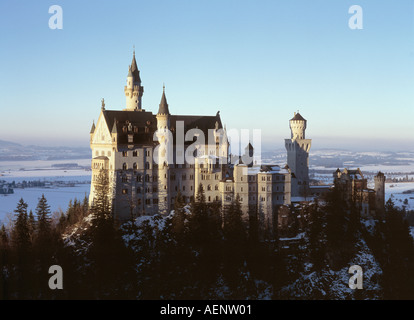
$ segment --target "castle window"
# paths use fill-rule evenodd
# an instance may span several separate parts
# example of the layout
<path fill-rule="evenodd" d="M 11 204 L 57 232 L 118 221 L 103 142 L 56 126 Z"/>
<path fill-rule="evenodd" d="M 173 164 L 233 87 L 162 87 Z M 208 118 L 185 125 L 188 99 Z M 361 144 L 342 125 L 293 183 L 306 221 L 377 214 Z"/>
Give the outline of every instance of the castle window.
<path fill-rule="evenodd" d="M 211 201 L 211 197 L 209 195 L 208 199 L 209 203 Z"/>
<path fill-rule="evenodd" d="M 123 157 L 127 157 L 128 156 L 128 152 L 126 151 L 122 151 L 122 155 Z"/>
<path fill-rule="evenodd" d="M 142 182 L 142 176 L 141 175 L 137 175 L 136 180 L 138 182 Z"/>
<path fill-rule="evenodd" d="M 241 187 L 241 192 L 243 192 L 243 187 Z"/>
<path fill-rule="evenodd" d="M 133 169 L 137 169 L 137 163 L 133 163 Z"/>
<path fill-rule="evenodd" d="M 145 182 L 149 182 L 150 180 L 150 176 L 147 174 L 145 177 Z"/>
<path fill-rule="evenodd" d="M 243 177 L 240 177 L 240 181 L 243 181 Z"/>
<path fill-rule="evenodd" d="M 268 176 L 267 179 L 267 181 L 271 181 L 271 176 Z"/>
<path fill-rule="evenodd" d="M 134 156 L 132 157 L 137 157 L 138 155 L 138 151 L 133 151 L 132 155 Z"/>
<path fill-rule="evenodd" d="M 156 193 L 158 191 L 157 188 L 158 187 L 153 187 L 153 193 Z"/>
<path fill-rule="evenodd" d="M 186 180 L 186 174 L 183 174 L 182 176 L 182 180 Z"/>
<path fill-rule="evenodd" d="M 194 175 L 190 175 L 190 180 L 194 180 Z"/>
<path fill-rule="evenodd" d="M 215 185 L 215 190 L 218 191 L 219 190 L 219 186 L 217 185 Z"/>
<path fill-rule="evenodd" d="M 128 182 L 128 179 L 126 175 L 122 176 L 122 182 Z"/>
<path fill-rule="evenodd" d="M 123 163 L 122 168 L 123 170 L 127 170 L 127 164 L 125 163 Z"/>
<path fill-rule="evenodd" d="M 145 164 L 146 168 L 146 169 L 150 169 L 150 165 L 149 162 L 146 162 L 146 166 Z"/>
<path fill-rule="evenodd" d="M 151 203 L 151 199 L 146 199 L 145 202 L 146 205 L 150 205 Z"/>
<path fill-rule="evenodd" d="M 211 191 L 211 185 L 208 185 L 207 190 L 210 191 Z"/>
<path fill-rule="evenodd" d="M 265 187 L 262 187 L 262 191 L 266 191 Z"/>

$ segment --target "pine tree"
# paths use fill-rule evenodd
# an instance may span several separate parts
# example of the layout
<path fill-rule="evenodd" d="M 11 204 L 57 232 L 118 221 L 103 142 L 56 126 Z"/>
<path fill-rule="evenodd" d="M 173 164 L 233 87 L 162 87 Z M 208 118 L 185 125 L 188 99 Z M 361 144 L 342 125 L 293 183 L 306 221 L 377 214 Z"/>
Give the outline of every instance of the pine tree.
<path fill-rule="evenodd" d="M 9 298 L 8 290 L 9 284 L 9 270 L 10 266 L 9 261 L 9 238 L 6 230 L 4 225 L 1 226 L 0 233 L 0 273 L 2 285 L 0 287 L 0 300 L 4 300 Z"/>
<path fill-rule="evenodd" d="M 16 219 L 14 228 L 13 241 L 15 246 L 19 252 L 22 252 L 22 257 L 24 252 L 28 251 L 31 243 L 30 240 L 30 233 L 29 220 L 27 212 L 27 208 L 28 206 L 26 202 L 21 198 L 18 203 L 17 207 L 14 211 L 16 214 Z"/>
<path fill-rule="evenodd" d="M 32 284 L 33 280 L 32 269 L 31 243 L 29 221 L 27 210 L 28 204 L 21 198 L 18 203 L 16 210 L 15 208 L 16 218 L 13 233 L 13 243 L 16 253 L 16 278 L 17 284 L 16 293 L 19 298 L 29 298 L 32 293 Z"/>
<path fill-rule="evenodd" d="M 45 248 L 51 239 L 51 227 L 50 208 L 43 193 L 42 196 L 39 200 L 36 210 L 38 224 L 37 233 L 37 237 L 36 241 L 40 248 Z"/>
<path fill-rule="evenodd" d="M 35 218 L 33 214 L 32 210 L 29 211 L 28 219 L 29 233 L 30 237 L 30 241 L 33 245 L 34 237 L 35 239 L 36 227 L 36 223 Z"/>

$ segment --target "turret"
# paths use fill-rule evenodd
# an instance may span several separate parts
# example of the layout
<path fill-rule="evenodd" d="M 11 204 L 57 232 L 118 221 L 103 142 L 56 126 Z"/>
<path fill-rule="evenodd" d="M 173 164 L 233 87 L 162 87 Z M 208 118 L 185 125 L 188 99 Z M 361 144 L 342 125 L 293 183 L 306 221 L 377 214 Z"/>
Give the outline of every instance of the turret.
<path fill-rule="evenodd" d="M 377 175 L 374 178 L 374 182 L 375 186 L 374 186 L 376 194 L 375 193 L 376 199 L 376 212 L 378 213 L 382 213 L 384 209 L 385 199 L 385 176 L 380 170 Z"/>
<path fill-rule="evenodd" d="M 160 129 L 169 129 L 170 127 L 170 115 L 167 101 L 165 93 L 165 86 L 163 86 L 163 92 L 160 104 L 159 103 L 159 108 L 158 112 L 156 116 L 157 120 L 157 128 Z"/>
<path fill-rule="evenodd" d="M 291 139 L 305 139 L 305 135 L 306 125 L 307 121 L 298 113 L 294 112 L 294 116 L 291 120 L 290 118 L 289 124 L 291 131 Z"/>
<path fill-rule="evenodd" d="M 124 88 L 126 99 L 126 111 L 142 111 L 142 97 L 144 90 L 142 85 L 141 87 L 141 81 L 140 76 L 135 57 L 135 51 L 134 51 L 131 65 L 129 67 L 127 78 L 127 84 Z"/>
<path fill-rule="evenodd" d="M 90 131 L 90 142 L 92 142 L 93 135 L 95 131 L 96 127 L 95 126 L 94 120 Z"/>
<path fill-rule="evenodd" d="M 170 196 L 169 191 L 170 187 L 169 180 L 169 166 L 174 163 L 173 157 L 172 136 L 170 130 L 170 115 L 167 101 L 165 93 L 165 86 L 163 86 L 163 92 L 158 112 L 156 116 L 157 122 L 157 137 L 160 144 L 158 150 L 158 174 L 159 178 L 158 183 L 159 195 L 159 212 L 162 214 L 168 214 L 170 209 Z"/>
<path fill-rule="evenodd" d="M 311 139 L 305 139 L 305 133 L 307 122 L 300 114 L 295 112 L 293 118 L 289 120 L 289 126 L 291 130 L 291 139 L 285 139 L 285 147 L 287 151 L 287 163 L 292 172 L 291 191 L 291 196 L 296 197 L 301 196 L 306 197 L 309 190 L 309 152 L 311 145 Z"/>

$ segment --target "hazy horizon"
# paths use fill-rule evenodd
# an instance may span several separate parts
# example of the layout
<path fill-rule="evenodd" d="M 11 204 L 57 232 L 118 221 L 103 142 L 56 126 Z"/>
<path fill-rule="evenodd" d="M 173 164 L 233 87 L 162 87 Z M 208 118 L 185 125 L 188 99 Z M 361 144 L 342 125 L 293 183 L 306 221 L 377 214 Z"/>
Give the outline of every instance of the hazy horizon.
<path fill-rule="evenodd" d="M 345 139 L 318 137 L 306 137 L 312 140 L 312 145 L 310 151 L 327 149 L 346 150 L 358 152 L 370 152 L 374 151 L 381 152 L 395 152 L 414 151 L 414 144 L 400 142 L 399 144 L 392 140 L 354 139 Z M 8 140 L 0 140 L 0 142 L 3 141 L 15 143 L 24 146 L 53 147 L 87 148 L 89 148 L 89 136 L 86 136 L 85 141 L 69 141 L 58 143 L 52 140 L 41 140 L 26 141 L 15 139 L 14 141 Z M 289 137 L 280 138 L 280 141 L 276 141 L 271 137 L 262 137 L 262 145 L 261 147 L 263 152 L 268 152 L 273 150 L 284 149 L 284 139 Z"/>

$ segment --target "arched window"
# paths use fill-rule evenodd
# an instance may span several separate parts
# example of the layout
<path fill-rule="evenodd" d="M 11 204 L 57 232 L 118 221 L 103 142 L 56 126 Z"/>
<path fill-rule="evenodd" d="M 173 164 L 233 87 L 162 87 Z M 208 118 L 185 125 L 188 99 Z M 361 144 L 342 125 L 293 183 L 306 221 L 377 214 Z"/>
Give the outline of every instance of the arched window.
<path fill-rule="evenodd" d="M 150 180 L 150 176 L 147 174 L 145 177 L 145 182 L 149 182 Z"/>
<path fill-rule="evenodd" d="M 219 190 L 219 186 L 217 185 L 215 185 L 215 190 L 218 191 Z"/>
<path fill-rule="evenodd" d="M 133 169 L 137 169 L 137 164 L 135 161 L 133 164 Z"/>
<path fill-rule="evenodd" d="M 125 163 L 123 163 L 122 169 L 125 170 L 127 170 L 127 164 Z"/>
<path fill-rule="evenodd" d="M 213 190 L 211 188 L 211 185 L 208 185 L 207 190 L 209 191 Z"/>

